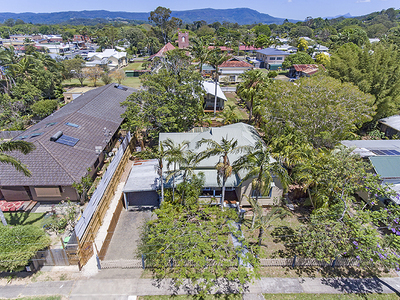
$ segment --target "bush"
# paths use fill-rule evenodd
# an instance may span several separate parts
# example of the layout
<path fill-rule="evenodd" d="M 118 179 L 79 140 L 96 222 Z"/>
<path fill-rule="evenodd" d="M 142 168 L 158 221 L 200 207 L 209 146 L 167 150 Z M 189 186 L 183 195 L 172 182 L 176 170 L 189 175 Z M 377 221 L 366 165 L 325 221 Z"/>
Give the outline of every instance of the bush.
<path fill-rule="evenodd" d="M 32 105 L 31 104 L 31 109 L 34 115 L 43 118 L 49 115 L 54 112 L 57 108 L 58 104 L 58 101 L 56 100 L 41 100 L 39 101 L 38 101 Z"/>
<path fill-rule="evenodd" d="M 42 229 L 32 225 L 27 225 L 23 226 L 0 226 L 0 271 L 17 271 L 21 270 L 28 264 L 30 259 L 35 255 L 37 251 L 41 250 L 47 247 L 51 244 L 51 240 Z"/>
<path fill-rule="evenodd" d="M 269 71 L 267 75 L 268 77 L 269 78 L 273 78 L 277 77 L 278 73 L 277 71 L 270 71 L 270 73 Z"/>

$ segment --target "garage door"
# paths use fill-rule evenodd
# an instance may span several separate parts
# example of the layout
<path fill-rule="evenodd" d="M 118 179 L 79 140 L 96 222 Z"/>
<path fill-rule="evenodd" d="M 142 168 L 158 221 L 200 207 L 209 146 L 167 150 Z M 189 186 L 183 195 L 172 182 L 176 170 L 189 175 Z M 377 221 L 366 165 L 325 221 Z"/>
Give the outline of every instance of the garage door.
<path fill-rule="evenodd" d="M 155 191 L 148 191 L 144 192 L 130 192 L 126 193 L 126 198 L 129 206 L 158 206 L 159 204 L 159 196 L 157 192 Z"/>

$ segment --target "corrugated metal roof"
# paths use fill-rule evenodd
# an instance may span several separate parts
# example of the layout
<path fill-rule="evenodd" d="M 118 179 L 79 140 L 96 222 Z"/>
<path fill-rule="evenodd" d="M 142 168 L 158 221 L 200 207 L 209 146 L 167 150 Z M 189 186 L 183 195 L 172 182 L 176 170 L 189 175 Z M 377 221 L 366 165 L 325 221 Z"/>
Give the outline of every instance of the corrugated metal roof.
<path fill-rule="evenodd" d="M 215 82 L 203 81 L 202 85 L 206 92 L 207 93 L 212 95 L 215 96 Z M 226 101 L 227 101 L 227 99 L 220 86 L 218 82 L 217 89 L 217 94 L 218 98 L 220 98 Z"/>
<path fill-rule="evenodd" d="M 290 55 L 290 53 L 280 50 L 273 48 L 264 48 L 266 49 L 258 50 L 257 53 L 260 53 L 266 55 Z"/>
<path fill-rule="evenodd" d="M 392 128 L 398 130 L 396 131 L 400 131 L 400 115 L 395 115 L 386 118 L 380 119 L 379 122 L 384 124 Z"/>
<path fill-rule="evenodd" d="M 380 175 L 382 179 L 395 178 L 400 178 L 400 156 L 371 156 L 369 158 L 374 167 L 376 173 Z"/>
<path fill-rule="evenodd" d="M 157 159 L 152 159 L 148 160 L 141 160 L 137 161 L 133 164 L 128 178 L 125 184 L 123 191 L 124 193 L 131 192 L 154 191 L 158 189 L 159 185 L 159 177 L 158 172 L 159 164 Z"/>
<path fill-rule="evenodd" d="M 340 143 L 349 148 L 355 148 L 352 153 L 358 154 L 362 157 L 376 156 L 377 155 L 371 151 L 374 150 L 395 150 L 400 151 L 400 140 L 345 140 Z"/>

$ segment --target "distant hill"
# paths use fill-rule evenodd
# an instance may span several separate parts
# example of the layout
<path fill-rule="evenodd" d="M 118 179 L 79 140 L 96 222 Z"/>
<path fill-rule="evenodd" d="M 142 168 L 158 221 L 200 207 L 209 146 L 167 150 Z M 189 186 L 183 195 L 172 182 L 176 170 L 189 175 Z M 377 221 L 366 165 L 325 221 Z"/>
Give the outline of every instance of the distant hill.
<path fill-rule="evenodd" d="M 334 17 L 327 17 L 328 20 L 332 19 L 336 19 L 341 17 L 346 18 L 353 18 L 353 16 L 349 13 L 342 15 L 338 15 Z"/>
<path fill-rule="evenodd" d="M 27 23 L 39 24 L 78 23 L 88 23 L 85 20 L 118 21 L 130 21 L 134 20 L 143 22 L 148 21 L 149 12 L 114 12 L 103 10 L 98 10 L 86 11 L 72 11 L 48 13 L 16 13 L 0 12 L 0 23 L 10 18 L 15 20 L 20 19 Z M 281 18 L 276 18 L 266 14 L 247 8 L 223 9 L 214 9 L 209 8 L 205 9 L 201 9 L 182 11 L 172 11 L 171 16 L 182 19 L 186 23 L 190 23 L 203 20 L 208 23 L 212 23 L 217 21 L 221 23 L 224 21 L 241 24 L 239 25 L 258 23 L 273 24 L 282 24 L 285 19 Z M 287 20 L 291 22 L 297 22 L 297 20 Z"/>

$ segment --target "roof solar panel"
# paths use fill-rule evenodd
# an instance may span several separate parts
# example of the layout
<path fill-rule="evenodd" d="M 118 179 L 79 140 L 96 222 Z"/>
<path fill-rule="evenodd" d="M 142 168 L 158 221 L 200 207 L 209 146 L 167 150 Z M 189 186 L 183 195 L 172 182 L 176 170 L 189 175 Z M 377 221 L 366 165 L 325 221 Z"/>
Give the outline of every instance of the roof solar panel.
<path fill-rule="evenodd" d="M 73 147 L 73 146 L 77 145 L 76 144 L 79 140 L 78 138 L 70 137 L 71 136 L 62 135 L 62 136 L 58 138 L 55 142 L 69 146 Z"/>
<path fill-rule="evenodd" d="M 394 155 L 388 150 L 381 150 L 381 152 L 382 152 L 386 155 Z"/>
<path fill-rule="evenodd" d="M 371 150 L 374 154 L 379 155 L 388 155 L 386 154 L 380 150 Z"/>
<path fill-rule="evenodd" d="M 390 150 L 390 152 L 394 153 L 391 155 L 400 155 L 400 152 L 396 150 Z"/>

